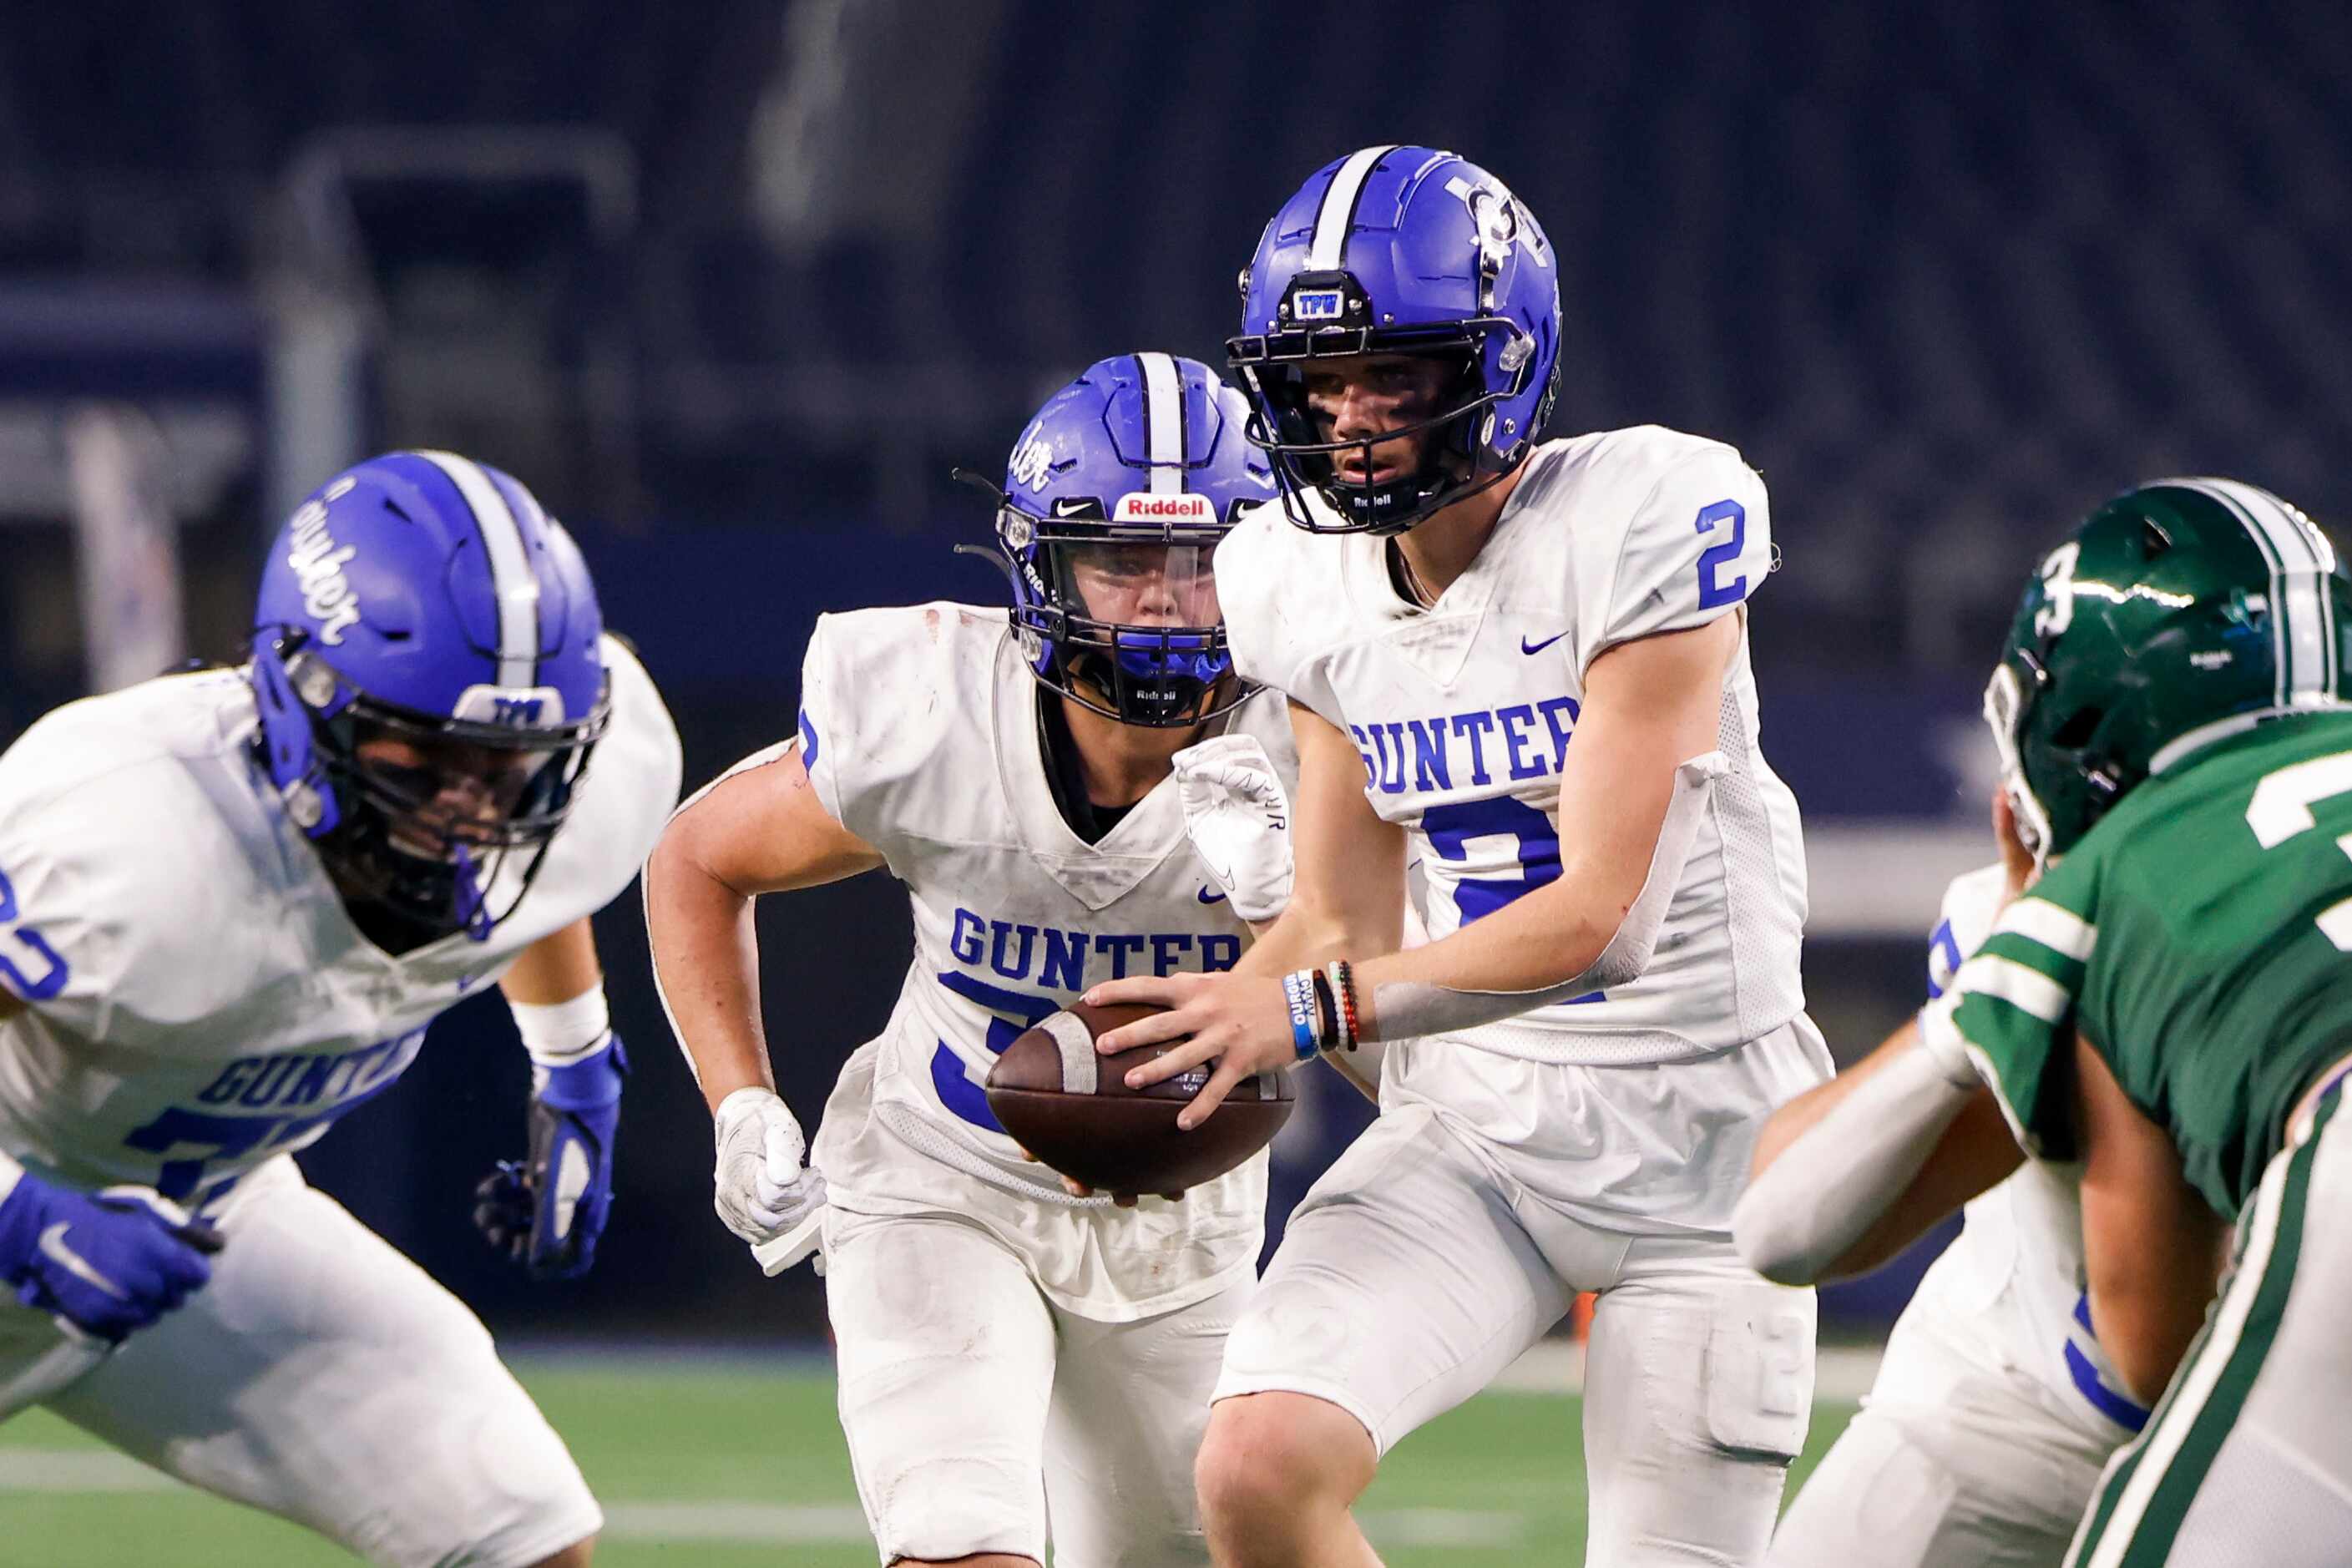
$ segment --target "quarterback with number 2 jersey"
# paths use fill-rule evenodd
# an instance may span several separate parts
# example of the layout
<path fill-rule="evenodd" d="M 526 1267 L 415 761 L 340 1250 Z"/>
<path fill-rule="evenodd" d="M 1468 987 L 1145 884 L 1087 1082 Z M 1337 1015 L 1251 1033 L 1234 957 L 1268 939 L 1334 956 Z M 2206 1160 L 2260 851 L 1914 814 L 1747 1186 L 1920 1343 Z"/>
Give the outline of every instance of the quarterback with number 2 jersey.
<path fill-rule="evenodd" d="M 1762 759 L 1745 609 L 1773 562 L 1765 487 L 1730 446 L 1653 426 L 1537 443 L 1556 370 L 1559 307 L 1550 251 L 1531 216 L 1496 177 L 1449 153 L 1375 146 L 1320 170 L 1268 226 L 1245 278 L 1244 324 L 1230 353 L 1253 394 L 1283 497 L 1248 515 L 1223 550 L 1228 622 L 1237 668 L 1291 700 L 1301 762 L 1295 902 L 1235 977 L 1097 987 L 1097 999 L 1172 1003 L 1175 1012 L 1119 1029 L 1101 1047 L 1191 1035 L 1141 1073 L 1159 1078 L 1213 1056 L 1219 1065 L 1194 1111 L 1237 1072 L 1386 1041 L 1379 1119 L 1308 1193 L 1229 1346 L 1202 1468 L 1211 1542 L 1222 1563 L 1356 1562 L 1365 1549 L 1343 1510 L 1394 1442 L 1480 1389 L 1559 1320 L 1578 1291 L 1599 1291 L 1584 1404 L 1593 1562 L 1758 1561 L 1811 1407 L 1813 1300 L 1748 1276 L 1729 1247 L 1728 1214 L 1759 1118 L 1827 1073 L 1828 1057 L 1803 1013 L 1797 963 L 1806 890 L 1796 802 Z M 1685 673 L 1654 735 L 1595 671 L 1644 669 L 1652 659 Z M 1410 859 L 1427 945 L 1402 952 L 1385 868 Z M 1286 978 L 1292 1042 L 1267 1039 L 1272 974 L 1303 958 L 1339 960 Z M 1627 781 L 1613 799 L 1564 794 L 1604 764 Z M 1630 907 L 1599 910 L 1600 845 Z M 1456 975 L 1540 975 L 1464 985 Z M 1604 706 L 1613 736 L 1587 738 Z"/>

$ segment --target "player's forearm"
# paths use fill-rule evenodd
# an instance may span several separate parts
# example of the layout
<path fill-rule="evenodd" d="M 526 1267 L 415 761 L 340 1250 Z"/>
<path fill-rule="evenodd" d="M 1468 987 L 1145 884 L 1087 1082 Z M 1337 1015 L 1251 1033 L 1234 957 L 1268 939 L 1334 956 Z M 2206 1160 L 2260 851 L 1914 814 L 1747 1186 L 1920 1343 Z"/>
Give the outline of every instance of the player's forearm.
<path fill-rule="evenodd" d="M 648 935 L 657 989 L 707 1102 L 713 1110 L 731 1093 L 746 1087 L 773 1088 L 758 990 L 758 950 L 752 900 L 709 874 L 667 839 L 646 868 L 645 892 Z"/>
<path fill-rule="evenodd" d="M 510 1004 L 530 1006 L 549 1006 L 571 1002 L 601 984 L 603 976 L 596 952 L 591 922 L 583 918 L 530 944 L 522 951 L 499 984 Z"/>
<path fill-rule="evenodd" d="M 612 1042 L 610 1017 L 590 921 L 585 917 L 531 943 L 499 981 L 522 1042 L 535 1067 L 550 1069 L 575 1066 L 605 1048 Z"/>
<path fill-rule="evenodd" d="M 1601 875 L 1582 876 L 1573 884 L 1566 874 L 1549 887 L 1523 898 L 1438 942 L 1367 958 L 1361 950 L 1331 953 L 1355 962 L 1355 987 L 1364 1039 L 1381 1041 L 1448 1032 L 1499 1022 L 1547 1005 L 1629 981 L 1646 967 L 1655 929 L 1628 932 L 1629 941 L 1619 942 L 1642 886 L 1638 881 L 1620 891 L 1605 886 Z"/>
<path fill-rule="evenodd" d="M 1465 1027 L 1503 1020 L 1543 1004 L 1548 992 L 1592 970 L 1617 929 L 1613 920 L 1605 931 L 1591 914 L 1571 908 L 1564 921 L 1529 896 L 1448 937 L 1424 946 L 1356 963 L 1356 984 L 1366 1038 L 1391 1039 L 1399 1032 L 1383 1023 L 1383 1003 L 1391 1014 L 1414 988 L 1443 988 L 1460 998 L 1447 1009 L 1457 1016 L 1449 1026 Z"/>
<path fill-rule="evenodd" d="M 1898 1053 L 1917 1047 L 1920 1025 L 1916 1014 L 1865 1058 L 1775 1109 L 1763 1124 L 1751 1154 L 1750 1181 L 1760 1179 L 1782 1152 L 1825 1118 Z"/>
<path fill-rule="evenodd" d="M 1344 911 L 1297 896 L 1278 919 L 1263 928 L 1235 967 L 1241 973 L 1273 976 L 1308 967 L 1318 967 L 1336 959 L 1392 950 L 1401 940 L 1401 908 L 1385 921 L 1369 910 L 1358 911 L 1352 920 Z"/>
<path fill-rule="evenodd" d="M 1979 1089 L 1948 1080 L 1927 1054 L 1911 1046 L 1877 1058 L 1840 1093 L 1814 1090 L 1820 1109 L 1804 1130 L 1759 1169 L 1733 1211 L 1734 1239 L 1743 1258 L 1762 1276 L 1782 1284 L 1805 1284 L 1871 1266 L 1892 1240 L 1883 1222 L 1900 1206 L 1911 1214 L 1925 1205 L 1902 1204 L 1941 1138 Z"/>
<path fill-rule="evenodd" d="M 1720 752 L 1706 752 L 1675 765 L 1628 767 L 1612 809 L 1554 880 L 1439 942 L 1359 964 L 1355 988 L 1365 1039 L 1384 1040 L 1457 1032 L 1629 983 L 1646 971 L 1716 781 L 1729 765 Z"/>

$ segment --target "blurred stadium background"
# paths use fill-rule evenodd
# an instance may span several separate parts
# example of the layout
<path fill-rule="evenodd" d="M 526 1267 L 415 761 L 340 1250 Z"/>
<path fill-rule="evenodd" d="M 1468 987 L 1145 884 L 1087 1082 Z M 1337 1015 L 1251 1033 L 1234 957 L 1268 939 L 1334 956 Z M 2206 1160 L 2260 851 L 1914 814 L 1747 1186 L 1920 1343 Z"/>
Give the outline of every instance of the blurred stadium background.
<path fill-rule="evenodd" d="M 1158 346 L 1218 362 L 1258 225 L 1310 169 L 1359 143 L 1408 139 L 1459 148 L 1515 184 L 1559 245 L 1565 310 L 1561 431 L 1655 421 L 1734 440 L 1770 481 L 1783 562 L 1752 624 L 1769 755 L 1805 805 L 1815 900 L 1806 962 L 1813 1011 L 1843 1057 L 1866 1049 L 1918 999 L 1921 941 L 1945 879 L 1989 855 L 1978 686 L 2031 552 L 2108 492 L 2168 471 L 2227 471 L 2274 488 L 2327 522 L 2352 508 L 2352 12 L 2316 5 L 1585 5 L 1338 0 L 1090 5 L 1033 0 L 713 0 L 668 7 L 96 1 L 0 16 L 0 742 L 51 705 L 195 655 L 236 656 L 262 542 L 296 499 L 346 461 L 396 445 L 449 446 L 511 468 L 568 521 L 681 722 L 690 784 L 791 728 L 803 636 L 821 609 L 999 592 L 993 574 L 949 552 L 988 521 L 948 468 L 994 466 L 1041 395 L 1100 354 Z M 500 1008 L 478 1002 L 449 1016 L 409 1079 L 305 1158 L 312 1175 L 525 1346 L 822 1352 L 822 1296 L 806 1271 L 767 1283 L 709 1213 L 709 1121 L 660 1021 L 633 899 L 600 922 L 618 1024 L 637 1047 L 614 1220 L 595 1275 L 573 1287 L 528 1288 L 489 1259 L 464 1218 L 472 1183 L 520 1140 L 525 1069 Z M 771 902 L 761 921 L 779 1079 L 812 1122 L 838 1062 L 885 1018 L 908 951 L 901 895 L 873 879 Z M 1323 1085 L 1281 1152 L 1280 1200 L 1296 1194 L 1360 1122 L 1360 1109 Z M 1828 1299 L 1832 1331 L 1867 1341 L 1897 1308 L 1918 1262 Z M 812 1451 L 836 1453 L 822 1399 L 806 1400 Z"/>

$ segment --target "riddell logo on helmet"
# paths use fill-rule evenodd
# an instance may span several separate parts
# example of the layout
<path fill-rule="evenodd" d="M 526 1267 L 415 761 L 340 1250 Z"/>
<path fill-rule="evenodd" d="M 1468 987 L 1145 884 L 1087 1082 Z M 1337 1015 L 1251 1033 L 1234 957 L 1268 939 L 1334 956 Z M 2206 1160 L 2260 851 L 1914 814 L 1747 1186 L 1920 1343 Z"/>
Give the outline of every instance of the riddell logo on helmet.
<path fill-rule="evenodd" d="M 341 644 L 343 633 L 359 621 L 361 611 L 342 569 L 356 555 L 355 546 L 338 549 L 326 525 L 327 505 L 349 493 L 355 482 L 345 477 L 298 510 L 289 522 L 290 545 L 287 560 L 302 588 L 305 610 L 320 623 L 319 640 L 332 647 Z"/>
<path fill-rule="evenodd" d="M 1197 494 L 1158 495 L 1136 492 L 1121 496 L 1111 519 L 1115 522 L 1138 521 L 1161 522 L 1166 521 L 1214 521 L 1213 507 L 1207 497 Z"/>

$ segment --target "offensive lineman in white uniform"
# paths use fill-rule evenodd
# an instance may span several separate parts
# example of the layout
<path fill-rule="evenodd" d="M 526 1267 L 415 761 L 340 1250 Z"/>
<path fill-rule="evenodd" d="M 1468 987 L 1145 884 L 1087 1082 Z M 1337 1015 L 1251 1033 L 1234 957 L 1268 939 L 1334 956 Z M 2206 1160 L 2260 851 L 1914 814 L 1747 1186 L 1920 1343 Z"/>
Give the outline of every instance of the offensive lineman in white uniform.
<path fill-rule="evenodd" d="M 1190 1474 L 1226 1331 L 1253 1286 L 1265 1195 L 1264 1155 L 1179 1200 L 1073 1194 L 1013 1146 L 990 1113 L 982 1086 L 995 1053 L 1100 978 L 1228 968 L 1287 895 L 1290 869 L 1279 774 L 1293 771 L 1279 700 L 1244 696 L 1226 653 L 1212 558 L 1239 507 L 1271 496 L 1271 479 L 1243 437 L 1247 405 L 1200 363 L 1149 353 L 1101 361 L 1044 405 L 1013 451 L 996 526 L 1013 586 L 1013 612 L 943 604 L 823 616 L 806 652 L 799 738 L 751 756 L 682 807 L 647 869 L 647 917 L 662 993 L 717 1121 L 717 1209 L 729 1226 L 754 1245 L 785 1237 L 819 1212 L 844 1425 L 861 1498 L 884 1562 L 1035 1568 L 1050 1538 L 1062 1568 L 1204 1562 Z M 757 984 L 752 896 L 820 884 L 880 866 L 908 885 L 916 954 L 887 1031 L 852 1056 L 827 1106 L 806 1172 L 800 1128 L 773 1089 Z"/>
<path fill-rule="evenodd" d="M 585 1269 L 605 1217 L 624 1056 L 608 1026 L 588 917 L 627 886 L 677 794 L 681 759 L 668 713 L 639 665 L 603 627 L 591 580 L 571 539 L 509 476 L 446 453 L 394 453 L 340 474 L 295 511 L 265 565 L 251 665 L 162 678 L 53 711 L 0 757 L 0 1269 L 18 1300 L 0 1308 L 0 1419 L 36 1401 L 170 1475 L 310 1526 L 371 1561 L 408 1565 L 585 1563 L 602 1517 L 569 1456 L 464 1305 L 304 1181 L 290 1156 L 405 1069 L 436 1017 L 485 981 L 502 984 L 534 1065 L 530 1159 L 485 1181 L 476 1221 L 537 1276 Z"/>
<path fill-rule="evenodd" d="M 1390 1041 L 1379 1121 L 1307 1196 L 1230 1347 L 1198 1473 L 1214 1555 L 1230 1564 L 1375 1563 L 1348 1510 L 1401 1436 L 1475 1393 L 1560 1318 L 1577 1290 L 1599 1290 L 1584 1398 L 1592 1563 L 1759 1562 L 1811 1409 L 1813 1300 L 1756 1279 L 1731 1252 L 1728 1215 L 1762 1114 L 1830 1070 L 1802 1008 L 1796 959 L 1805 892 L 1796 804 L 1761 758 L 1742 605 L 1771 567 L 1763 485 L 1728 446 L 1651 426 L 1534 444 L 1554 393 L 1559 310 L 1551 256 L 1534 220 L 1494 176 L 1444 152 L 1375 146 L 1319 170 L 1269 224 L 1244 280 L 1244 331 L 1229 347 L 1252 392 L 1284 500 L 1246 518 L 1225 546 L 1228 622 L 1239 669 L 1291 697 L 1300 760 L 1295 899 L 1235 974 L 1098 984 L 1089 998 L 1174 1006 L 1104 1037 L 1102 1049 L 1193 1037 L 1129 1078 L 1143 1082 L 1214 1058 L 1217 1068 L 1187 1116 L 1206 1116 L 1237 1079 L 1359 1037 Z M 1430 945 L 1399 952 L 1395 876 L 1409 846 L 1421 859 Z"/>
<path fill-rule="evenodd" d="M 1896 1323 L 1865 1406 L 1817 1466 L 1780 1526 L 1769 1561 L 1777 1568 L 1849 1568 L 1863 1562 L 1892 1568 L 2055 1568 L 2064 1555 L 2109 1456 L 2145 1425 L 2148 1411 L 2129 1397 L 2091 1333 L 2084 1281 L 2079 1189 L 2052 1167 L 2033 1161 L 1964 1206 L 1965 1228 L 1928 1270 Z M 1947 892 L 1928 954 L 1929 998 L 1941 995 L 1963 960 L 1984 941 L 2011 893 L 2007 868 L 1997 863 L 1955 879 Z M 1768 1124 L 1757 1166 L 1810 1121 L 1809 1108 L 1797 1104 Z M 1909 1049 L 1915 1020 L 1884 1049 Z M 1741 1209 L 1740 1240 L 1748 1244 L 1750 1209 Z"/>

